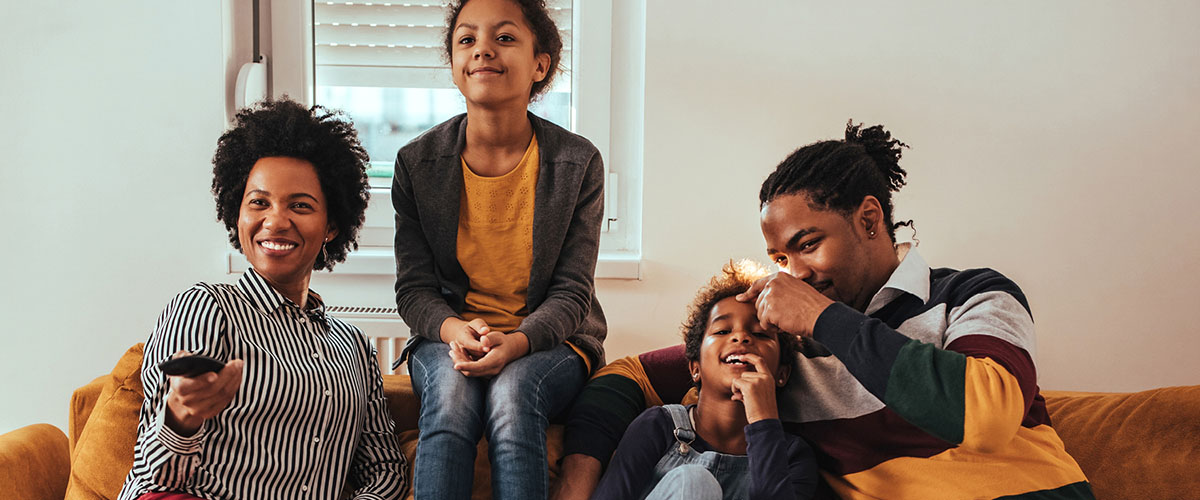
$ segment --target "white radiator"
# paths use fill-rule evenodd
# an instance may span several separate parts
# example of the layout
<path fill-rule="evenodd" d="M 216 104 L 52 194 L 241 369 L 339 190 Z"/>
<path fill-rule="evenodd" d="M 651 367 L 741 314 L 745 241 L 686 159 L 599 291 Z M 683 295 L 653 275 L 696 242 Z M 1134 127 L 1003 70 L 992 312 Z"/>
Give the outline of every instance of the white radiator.
<path fill-rule="evenodd" d="M 382 374 L 401 374 L 406 373 L 406 366 L 402 365 L 395 370 L 391 369 L 392 361 L 398 358 L 410 334 L 410 330 L 399 316 L 396 308 L 369 307 L 355 306 L 330 306 L 325 310 L 329 314 L 357 327 L 371 340 L 377 351 L 377 360 Z"/>

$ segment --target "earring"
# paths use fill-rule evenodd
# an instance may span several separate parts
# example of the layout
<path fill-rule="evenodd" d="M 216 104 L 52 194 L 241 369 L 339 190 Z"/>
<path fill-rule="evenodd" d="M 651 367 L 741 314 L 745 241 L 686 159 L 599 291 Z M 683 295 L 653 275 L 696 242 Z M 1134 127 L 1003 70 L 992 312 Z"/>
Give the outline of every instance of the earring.
<path fill-rule="evenodd" d="M 321 259 L 327 263 L 328 259 L 326 252 L 325 246 L 328 241 L 328 237 L 323 241 L 320 253 Z"/>
<path fill-rule="evenodd" d="M 876 232 L 873 230 L 869 232 L 869 237 L 870 239 L 874 239 L 876 235 Z"/>
<path fill-rule="evenodd" d="M 694 374 L 693 373 L 692 378 L 694 381 L 698 381 L 699 375 L 700 374 Z"/>

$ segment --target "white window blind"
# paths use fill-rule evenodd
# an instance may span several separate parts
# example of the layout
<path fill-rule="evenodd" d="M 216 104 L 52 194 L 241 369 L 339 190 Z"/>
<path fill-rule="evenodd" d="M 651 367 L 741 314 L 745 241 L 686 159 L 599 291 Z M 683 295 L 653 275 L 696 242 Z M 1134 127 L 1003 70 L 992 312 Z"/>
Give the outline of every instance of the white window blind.
<path fill-rule="evenodd" d="M 313 1 L 312 6 L 313 60 L 315 103 L 343 110 L 353 119 L 361 141 L 371 160 L 372 199 L 359 241 L 363 247 L 391 248 L 393 221 L 388 193 L 396 152 L 417 135 L 445 120 L 465 111 L 465 101 L 453 84 L 450 70 L 445 58 L 444 30 L 447 7 L 445 2 L 429 1 L 424 3 L 344 2 Z M 535 113 L 564 127 L 571 128 L 572 85 L 570 72 L 573 17 L 571 0 L 549 0 L 548 7 L 563 40 L 564 48 L 555 83 L 530 109 Z"/>
<path fill-rule="evenodd" d="M 399 88 L 454 88 L 444 55 L 445 2 L 408 3 L 360 2 L 328 2 L 316 1 L 313 6 L 315 79 L 318 86 L 386 87 Z M 571 57 L 573 17 L 571 0 L 548 0 L 547 5 L 564 41 L 559 75 L 550 92 L 570 92 Z"/>
<path fill-rule="evenodd" d="M 271 43 L 268 48 L 273 96 L 288 94 L 309 103 L 344 110 L 352 119 L 371 160 L 371 201 L 359 239 L 360 249 L 352 253 L 335 274 L 389 275 L 395 272 L 391 248 L 395 222 L 389 194 L 392 167 L 398 149 L 425 130 L 465 110 L 465 100 L 454 86 L 444 55 L 443 29 L 446 11 L 446 1 L 390 2 L 270 0 Z M 565 46 L 554 85 L 530 106 L 530 111 L 590 139 L 600 150 L 610 173 L 606 188 L 606 219 L 597 278 L 638 278 L 640 274 L 640 242 L 642 101 L 645 25 L 645 0 L 546 0 Z M 230 252 L 231 272 L 242 270 L 233 263 L 245 261 L 235 252 Z"/>

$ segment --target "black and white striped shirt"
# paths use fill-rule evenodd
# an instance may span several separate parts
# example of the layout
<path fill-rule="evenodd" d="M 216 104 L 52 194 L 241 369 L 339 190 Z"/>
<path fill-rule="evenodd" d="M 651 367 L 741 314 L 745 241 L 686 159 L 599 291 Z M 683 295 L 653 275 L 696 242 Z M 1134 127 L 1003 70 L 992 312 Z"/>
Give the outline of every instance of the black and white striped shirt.
<path fill-rule="evenodd" d="M 325 315 L 322 299 L 310 292 L 310 307 L 306 312 L 277 292 L 251 268 L 235 285 L 200 283 L 175 297 L 163 312 L 145 348 L 142 377 L 145 392 L 132 467 L 118 499 L 133 500 L 145 492 L 177 491 L 212 500 L 255 499 L 339 499 L 348 480 L 359 487 L 351 493 L 354 499 L 400 499 L 405 492 L 407 464 L 395 436 L 373 347 L 357 328 Z M 182 437 L 164 425 L 166 378 L 156 366 L 180 349 L 226 361 L 242 358 L 245 362 L 242 382 L 231 404 L 190 437 Z"/>

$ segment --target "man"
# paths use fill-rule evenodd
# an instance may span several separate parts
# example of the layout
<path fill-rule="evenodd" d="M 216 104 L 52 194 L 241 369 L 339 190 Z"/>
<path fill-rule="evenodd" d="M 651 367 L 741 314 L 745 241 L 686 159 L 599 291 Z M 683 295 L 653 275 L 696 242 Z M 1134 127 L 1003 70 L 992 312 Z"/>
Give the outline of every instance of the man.
<path fill-rule="evenodd" d="M 905 172 L 898 164 L 904 146 L 880 126 L 864 128 L 850 124 L 844 140 L 816 142 L 792 153 L 765 181 L 760 192 L 761 224 L 770 257 L 783 271 L 756 283 L 738 299 L 756 304 L 760 321 L 801 337 L 802 348 L 780 407 L 780 418 L 815 447 L 825 481 L 843 498 L 1093 498 L 1089 483 L 1052 428 L 1035 380 L 1033 324 L 1027 301 L 1016 284 L 992 269 L 930 269 L 911 245 L 894 243 L 891 194 L 904 185 Z M 621 408 L 613 394 L 632 394 L 629 381 L 642 390 L 642 403 L 654 402 L 653 385 L 638 378 L 636 369 L 624 369 L 635 375 L 622 384 L 603 371 L 585 389 L 570 420 L 559 499 L 583 498 L 607 457 L 604 447 L 611 434 L 623 430 Z M 639 362 L 641 373 L 662 371 Z"/>

